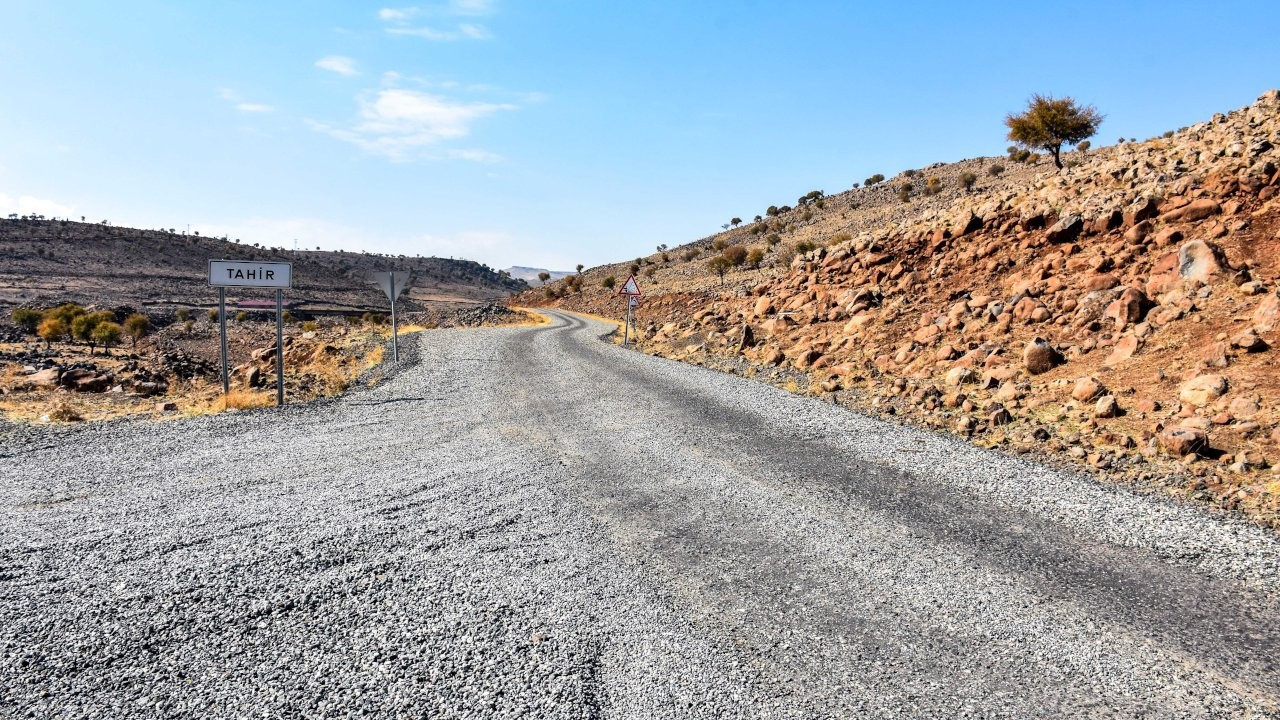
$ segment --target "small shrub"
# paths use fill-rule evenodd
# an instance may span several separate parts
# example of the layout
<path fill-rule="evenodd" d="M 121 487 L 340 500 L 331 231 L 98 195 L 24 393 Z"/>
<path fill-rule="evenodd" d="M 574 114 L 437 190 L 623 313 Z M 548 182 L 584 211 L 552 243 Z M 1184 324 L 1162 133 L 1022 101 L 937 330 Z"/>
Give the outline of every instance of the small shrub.
<path fill-rule="evenodd" d="M 63 318 L 52 315 L 47 315 L 40 323 L 37 329 L 37 335 L 46 342 L 47 346 L 52 344 L 52 342 L 64 340 L 70 333 L 70 328 L 68 323 Z"/>
<path fill-rule="evenodd" d="M 237 312 L 234 317 L 235 321 L 238 323 L 244 322 L 248 320 L 249 316 L 247 312 L 242 310 Z"/>
<path fill-rule="evenodd" d="M 191 314 L 189 309 L 185 308 L 181 308 L 177 310 L 176 316 L 178 321 L 182 322 L 186 322 L 190 320 Z"/>
<path fill-rule="evenodd" d="M 775 233 L 770 235 L 766 239 L 767 244 L 771 247 L 778 245 L 781 241 L 781 236 Z"/>
<path fill-rule="evenodd" d="M 865 179 L 863 184 L 867 187 L 871 187 L 884 181 L 885 177 L 882 173 L 877 173 Z"/>
<path fill-rule="evenodd" d="M 909 202 L 911 195 L 911 185 L 904 185 L 899 188 L 897 196 L 901 202 Z"/>
<path fill-rule="evenodd" d="M 629 274 L 633 276 L 639 273 L 641 266 L 639 263 L 634 263 L 629 268 L 630 272 Z"/>
<path fill-rule="evenodd" d="M 644 271 L 645 278 L 653 278 L 656 274 L 658 268 L 651 266 Z"/>
<path fill-rule="evenodd" d="M 64 399 L 60 399 L 50 410 L 48 414 L 50 420 L 58 422 L 78 422 L 83 420 L 83 417 L 74 406 Z"/>
<path fill-rule="evenodd" d="M 1166 139 L 1171 138 L 1175 135 L 1174 131 L 1170 130 L 1163 133 L 1162 137 Z"/>
<path fill-rule="evenodd" d="M 131 339 L 131 345 L 135 345 L 138 340 L 148 335 L 151 329 L 149 318 L 145 315 L 139 313 L 135 313 L 128 316 L 125 320 L 123 328 L 125 332 Z"/>
<path fill-rule="evenodd" d="M 746 261 L 748 253 L 746 249 L 741 246 L 736 245 L 725 248 L 722 254 L 729 262 L 731 266 L 740 266 Z"/>
<path fill-rule="evenodd" d="M 384 325 L 388 323 L 388 319 L 387 315 L 380 313 L 366 312 L 360 317 L 363 323 L 371 325 Z"/>
<path fill-rule="evenodd" d="M 995 163 L 988 167 L 988 172 L 992 177 L 997 177 L 1003 173 L 1005 169 L 1004 166 L 998 163 Z"/>
<path fill-rule="evenodd" d="M 616 278 L 613 276 L 606 276 L 602 281 L 602 286 L 606 289 L 613 289 L 616 284 Z"/>
<path fill-rule="evenodd" d="M 124 331 L 120 325 L 112 321 L 104 321 L 97 324 L 94 328 L 92 334 L 92 340 L 104 348 L 109 352 L 110 348 L 118 344 Z"/>
<path fill-rule="evenodd" d="M 1091 142 L 1085 139 L 1076 146 L 1077 150 L 1081 152 L 1087 152 L 1091 147 Z"/>
<path fill-rule="evenodd" d="M 281 315 L 282 321 L 286 323 L 293 323 L 296 321 L 296 317 L 288 310 L 284 310 Z"/>
<path fill-rule="evenodd" d="M 714 274 L 718 275 L 722 285 L 724 276 L 732 266 L 731 262 L 725 255 L 721 254 L 711 258 L 708 262 L 708 269 Z"/>
<path fill-rule="evenodd" d="M 79 305 L 67 303 L 59 306 L 45 313 L 45 317 L 53 317 L 58 318 L 66 322 L 69 326 L 75 317 L 86 314 L 85 309 Z"/>
<path fill-rule="evenodd" d="M 759 268 L 765 257 L 765 251 L 761 248 L 752 248 L 749 252 L 746 259 L 747 264 L 754 268 Z"/>
<path fill-rule="evenodd" d="M 32 308 L 19 307 L 14 309 L 11 314 L 11 318 L 15 325 L 22 329 L 22 331 L 28 334 L 35 334 L 43 317 L 43 313 Z"/>
<path fill-rule="evenodd" d="M 851 234 L 846 232 L 842 232 L 835 235 L 831 240 L 831 244 L 839 244 L 849 242 L 852 238 Z"/>
<path fill-rule="evenodd" d="M 682 256 L 684 261 L 690 262 L 698 258 L 701 252 L 696 249 L 688 249 Z"/>
<path fill-rule="evenodd" d="M 721 251 L 725 249 L 728 245 L 728 241 L 723 238 L 718 238 L 714 240 L 711 246 L 713 250 L 717 251 Z"/>
<path fill-rule="evenodd" d="M 936 177 L 930 177 L 927 181 L 924 190 L 925 194 L 931 196 L 939 194 L 943 188 L 942 181 Z"/>
<path fill-rule="evenodd" d="M 219 311 L 216 309 L 212 309 L 207 312 L 207 317 L 210 323 L 217 323 L 219 319 Z"/>
<path fill-rule="evenodd" d="M 912 169 L 908 169 L 903 171 L 902 175 L 907 178 L 913 178 L 918 175 L 918 171 Z"/>
<path fill-rule="evenodd" d="M 970 192 L 975 184 L 978 178 L 976 174 L 971 172 L 964 172 L 959 177 L 959 183 L 966 192 Z"/>
<path fill-rule="evenodd" d="M 808 241 L 801 241 L 795 244 L 795 249 L 798 254 L 806 254 L 816 249 L 818 247 L 815 243 Z"/>
<path fill-rule="evenodd" d="M 306 321 L 302 323 L 301 328 L 303 332 L 315 332 L 317 329 L 317 323 L 313 321 Z"/>

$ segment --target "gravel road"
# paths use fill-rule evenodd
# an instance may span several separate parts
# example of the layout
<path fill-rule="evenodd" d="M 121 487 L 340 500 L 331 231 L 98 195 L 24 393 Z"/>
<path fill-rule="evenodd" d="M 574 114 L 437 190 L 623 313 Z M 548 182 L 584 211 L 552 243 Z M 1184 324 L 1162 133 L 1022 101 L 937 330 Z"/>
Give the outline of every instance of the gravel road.
<path fill-rule="evenodd" d="M 327 717 L 462 718 L 1120 718 L 1280 717 L 1280 540 L 1269 532 L 917 430 L 886 424 L 755 382 L 636 353 L 600 341 L 604 323 L 554 312 L 552 324 L 534 327 L 432 332 L 419 335 L 407 366 L 379 385 L 327 403 L 190 420 L 56 428 L 0 426 L 0 716 L 51 718 L 296 718 Z"/>

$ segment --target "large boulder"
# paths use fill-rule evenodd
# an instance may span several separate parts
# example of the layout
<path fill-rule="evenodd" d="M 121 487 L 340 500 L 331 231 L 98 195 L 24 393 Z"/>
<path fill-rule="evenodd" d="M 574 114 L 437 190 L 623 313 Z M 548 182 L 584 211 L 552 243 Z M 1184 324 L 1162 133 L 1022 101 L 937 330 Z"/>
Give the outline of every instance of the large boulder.
<path fill-rule="evenodd" d="M 1105 387 L 1099 382 L 1097 378 L 1089 376 L 1080 378 L 1075 383 L 1071 395 L 1072 398 L 1080 402 L 1086 402 L 1091 401 L 1107 392 Z"/>
<path fill-rule="evenodd" d="M 1204 407 L 1226 394 L 1229 386 L 1226 376 L 1211 374 L 1197 376 L 1183 383 L 1179 391 L 1179 399 L 1183 402 L 1196 407 Z"/>
<path fill-rule="evenodd" d="M 1254 329 L 1264 333 L 1274 331 L 1280 324 L 1280 295 L 1272 293 L 1264 297 L 1255 311 L 1252 318 Z"/>
<path fill-rule="evenodd" d="M 1084 227 L 1084 222 L 1080 216 L 1073 214 L 1068 214 L 1060 219 L 1053 225 L 1046 230 L 1045 237 L 1048 242 L 1055 243 L 1062 243 L 1074 241 L 1081 233 Z"/>
<path fill-rule="evenodd" d="M 1207 435 L 1203 430 L 1187 427 L 1174 427 L 1163 430 L 1159 436 L 1160 443 L 1169 454 L 1179 457 L 1198 451 L 1207 444 Z"/>
<path fill-rule="evenodd" d="M 1213 277 L 1222 271 L 1222 267 L 1217 249 L 1202 240 L 1193 240 L 1180 247 L 1178 257 L 1178 267 L 1179 273 L 1184 279 L 1207 283 L 1211 281 Z"/>
<path fill-rule="evenodd" d="M 23 383 L 31 387 L 44 388 L 49 388 L 56 387 L 59 383 L 60 377 L 62 373 L 61 369 L 57 367 L 51 367 L 26 376 Z"/>
<path fill-rule="evenodd" d="M 1029 373 L 1037 375 L 1050 371 L 1062 361 L 1061 356 L 1053 346 L 1045 339 L 1037 337 L 1027 343 L 1023 353 L 1023 365 Z"/>
<path fill-rule="evenodd" d="M 1134 287 L 1129 287 L 1124 290 L 1119 297 L 1108 306 L 1104 316 L 1116 320 L 1117 328 L 1121 330 L 1128 326 L 1140 322 L 1145 314 L 1152 304 L 1144 292 Z"/>
<path fill-rule="evenodd" d="M 1163 214 L 1158 218 L 1162 223 L 1187 222 L 1195 222 L 1221 213 L 1221 207 L 1216 201 L 1206 198 L 1201 198 Z"/>

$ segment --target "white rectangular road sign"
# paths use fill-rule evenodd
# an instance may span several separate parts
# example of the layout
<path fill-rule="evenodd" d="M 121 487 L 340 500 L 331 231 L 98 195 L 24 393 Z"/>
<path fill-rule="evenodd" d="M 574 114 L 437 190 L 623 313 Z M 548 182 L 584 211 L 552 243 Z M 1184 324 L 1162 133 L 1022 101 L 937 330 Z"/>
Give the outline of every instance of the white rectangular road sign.
<path fill-rule="evenodd" d="M 291 287 L 291 262 L 270 262 L 209 260 L 209 284 L 214 287 L 246 287 L 282 289 Z"/>
<path fill-rule="evenodd" d="M 408 286 L 411 275 L 409 272 L 399 271 L 391 272 L 377 272 L 373 273 L 376 281 L 383 290 L 390 301 L 394 302 L 398 297 Z"/>

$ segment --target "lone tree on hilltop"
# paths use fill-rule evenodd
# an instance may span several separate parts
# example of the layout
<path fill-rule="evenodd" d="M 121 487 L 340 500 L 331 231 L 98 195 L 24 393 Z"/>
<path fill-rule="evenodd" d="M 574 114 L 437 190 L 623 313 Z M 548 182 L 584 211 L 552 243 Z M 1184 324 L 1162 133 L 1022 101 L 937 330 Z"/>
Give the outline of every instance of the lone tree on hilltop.
<path fill-rule="evenodd" d="M 550 280 L 551 276 L 549 272 L 543 271 L 544 272 L 539 272 L 537 276 L 540 282 L 544 284 L 549 280 Z"/>
<path fill-rule="evenodd" d="M 1057 98 L 1035 94 L 1023 113 L 1006 115 L 1005 124 L 1009 128 L 1008 139 L 1028 149 L 1043 149 L 1051 154 L 1058 169 L 1064 168 L 1059 154 L 1064 143 L 1074 145 L 1083 141 L 1095 134 L 1104 117 L 1092 106 L 1079 106 L 1073 98 Z"/>

